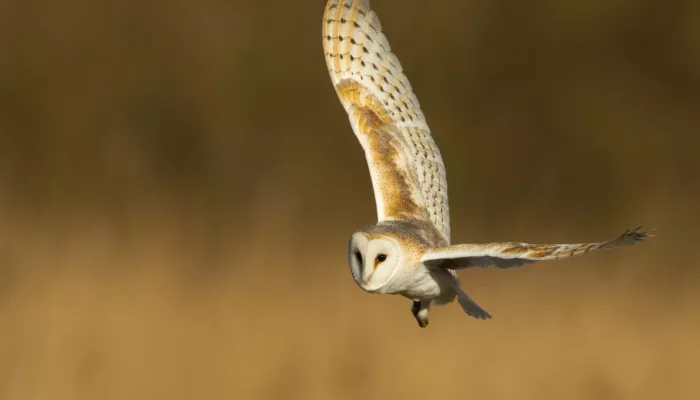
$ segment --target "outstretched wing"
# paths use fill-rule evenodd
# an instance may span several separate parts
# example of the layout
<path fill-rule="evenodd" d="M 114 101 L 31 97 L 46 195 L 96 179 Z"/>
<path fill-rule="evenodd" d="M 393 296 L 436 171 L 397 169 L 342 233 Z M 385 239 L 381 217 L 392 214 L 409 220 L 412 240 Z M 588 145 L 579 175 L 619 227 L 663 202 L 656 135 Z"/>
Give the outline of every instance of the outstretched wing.
<path fill-rule="evenodd" d="M 332 81 L 342 104 L 348 113 L 351 125 L 365 152 L 373 185 L 379 220 L 399 220 L 418 219 L 430 221 L 449 244 L 450 234 L 446 176 L 445 169 L 439 150 L 433 139 L 418 102 L 396 56 L 392 53 L 377 16 L 369 7 L 369 0 L 329 0 L 324 13 L 322 38 L 325 56 Z"/>
<path fill-rule="evenodd" d="M 439 248 L 425 254 L 422 260 L 427 266 L 451 269 L 461 269 L 473 267 L 485 267 L 494 266 L 500 268 L 506 268 L 517 267 L 543 260 L 554 260 L 588 253 L 592 251 L 605 250 L 632 245 L 645 239 L 649 235 L 638 228 L 634 229 L 629 229 L 619 237 L 613 240 L 594 243 L 541 245 L 509 242 L 503 243 L 475 244 L 463 244 Z"/>

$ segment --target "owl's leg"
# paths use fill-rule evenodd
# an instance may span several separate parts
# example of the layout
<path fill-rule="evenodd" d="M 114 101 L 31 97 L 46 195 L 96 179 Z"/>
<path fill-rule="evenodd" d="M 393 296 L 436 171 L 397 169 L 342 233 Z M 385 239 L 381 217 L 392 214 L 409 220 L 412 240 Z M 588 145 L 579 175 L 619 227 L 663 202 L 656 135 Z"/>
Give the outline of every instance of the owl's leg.
<path fill-rule="evenodd" d="M 429 323 L 428 312 L 429 314 L 430 301 L 414 301 L 413 305 L 411 310 L 418 323 L 421 328 L 425 328 Z"/>

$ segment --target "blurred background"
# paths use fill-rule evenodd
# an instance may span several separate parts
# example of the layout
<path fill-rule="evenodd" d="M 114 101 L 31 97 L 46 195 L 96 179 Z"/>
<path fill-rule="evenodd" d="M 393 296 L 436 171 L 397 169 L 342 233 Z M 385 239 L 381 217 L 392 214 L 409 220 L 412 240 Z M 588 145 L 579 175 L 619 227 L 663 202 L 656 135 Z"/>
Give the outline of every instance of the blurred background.
<path fill-rule="evenodd" d="M 353 230 L 375 222 L 375 208 L 365 159 L 328 78 L 320 38 L 324 1 L 118 0 L 0 0 L 0 399 L 341 399 L 430 398 L 463 399 L 699 399 L 700 339 L 700 257 L 696 249 L 700 220 L 700 2 L 693 0 L 563 0 L 511 1 L 458 0 L 422 1 L 372 0 L 388 37 L 414 87 L 448 168 L 454 243 L 491 241 L 576 242 L 610 239 L 639 223 L 656 230 L 657 237 L 635 248 L 509 270 L 461 271 L 464 289 L 495 318 L 485 322 L 466 317 L 456 304 L 433 309 L 429 329 L 418 329 L 406 298 L 365 294 L 353 283 L 346 260 L 346 245 Z"/>

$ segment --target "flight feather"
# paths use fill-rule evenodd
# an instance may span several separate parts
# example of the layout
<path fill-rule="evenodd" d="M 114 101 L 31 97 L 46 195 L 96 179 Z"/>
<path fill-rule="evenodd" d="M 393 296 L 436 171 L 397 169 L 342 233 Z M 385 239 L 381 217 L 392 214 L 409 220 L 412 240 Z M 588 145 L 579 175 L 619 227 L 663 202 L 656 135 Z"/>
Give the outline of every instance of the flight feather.
<path fill-rule="evenodd" d="M 329 0 L 324 13 L 322 36 L 325 56 L 331 79 L 341 102 L 349 116 L 351 125 L 365 152 L 372 180 L 379 220 L 406 220 L 417 219 L 429 221 L 449 244 L 450 236 L 449 213 L 445 167 L 439 150 L 431 134 L 417 99 L 398 59 L 393 53 L 376 14 L 370 9 L 368 0 Z"/>

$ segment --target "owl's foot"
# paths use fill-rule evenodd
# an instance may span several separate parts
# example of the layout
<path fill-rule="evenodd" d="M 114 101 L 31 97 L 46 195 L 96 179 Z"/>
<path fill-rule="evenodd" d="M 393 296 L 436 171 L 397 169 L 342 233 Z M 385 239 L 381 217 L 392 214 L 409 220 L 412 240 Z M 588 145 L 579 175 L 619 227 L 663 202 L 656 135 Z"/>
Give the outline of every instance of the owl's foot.
<path fill-rule="evenodd" d="M 428 316 L 430 303 L 429 301 L 414 301 L 413 305 L 411 310 L 418 323 L 421 328 L 425 328 L 429 324 L 429 320 Z"/>

